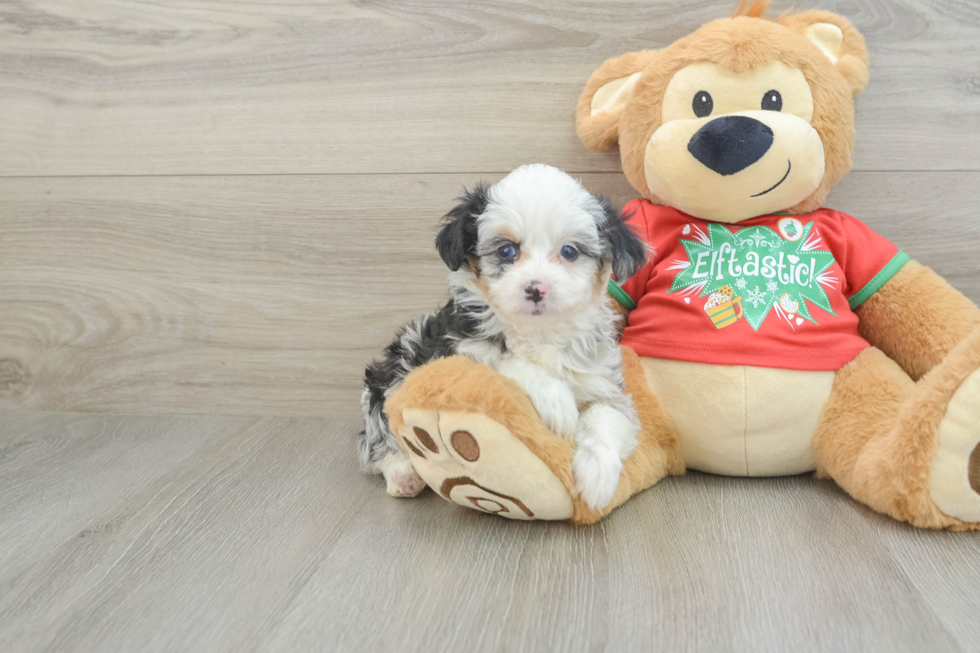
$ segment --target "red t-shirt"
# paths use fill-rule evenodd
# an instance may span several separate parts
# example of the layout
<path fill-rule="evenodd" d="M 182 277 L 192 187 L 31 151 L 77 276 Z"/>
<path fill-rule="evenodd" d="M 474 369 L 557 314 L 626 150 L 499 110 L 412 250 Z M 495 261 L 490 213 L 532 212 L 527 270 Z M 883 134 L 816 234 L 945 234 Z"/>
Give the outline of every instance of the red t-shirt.
<path fill-rule="evenodd" d="M 621 341 L 642 356 L 715 364 L 744 365 L 806 370 L 839 370 L 870 345 L 859 334 L 854 309 L 888 281 L 909 258 L 894 245 L 851 216 L 826 208 L 802 215 L 766 215 L 730 225 L 709 222 L 639 198 L 623 209 L 635 231 L 656 251 L 651 261 L 621 287 L 637 305 L 631 312 Z"/>

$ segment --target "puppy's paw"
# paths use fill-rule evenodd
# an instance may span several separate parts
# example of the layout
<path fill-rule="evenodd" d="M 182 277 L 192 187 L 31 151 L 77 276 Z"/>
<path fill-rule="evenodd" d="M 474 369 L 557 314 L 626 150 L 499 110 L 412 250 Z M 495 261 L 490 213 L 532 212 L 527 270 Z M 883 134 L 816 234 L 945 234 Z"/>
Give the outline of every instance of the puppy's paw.
<path fill-rule="evenodd" d="M 539 415 L 547 428 L 554 433 L 566 439 L 574 439 L 579 418 L 579 413 L 574 395 L 566 386 L 557 383 L 547 387 L 542 391 L 538 391 L 531 396 L 532 402 Z"/>
<path fill-rule="evenodd" d="M 576 484 L 576 491 L 590 508 L 597 510 L 603 509 L 612 501 L 618 486 L 619 480 L 623 465 L 618 454 L 611 448 L 590 448 L 577 448 L 572 461 L 572 469 Z"/>
<path fill-rule="evenodd" d="M 388 494 L 394 497 L 405 498 L 411 498 L 417 496 L 425 487 L 425 483 L 421 477 L 414 468 L 411 461 L 404 453 L 399 452 L 387 455 L 381 464 L 382 473 L 386 481 Z"/>

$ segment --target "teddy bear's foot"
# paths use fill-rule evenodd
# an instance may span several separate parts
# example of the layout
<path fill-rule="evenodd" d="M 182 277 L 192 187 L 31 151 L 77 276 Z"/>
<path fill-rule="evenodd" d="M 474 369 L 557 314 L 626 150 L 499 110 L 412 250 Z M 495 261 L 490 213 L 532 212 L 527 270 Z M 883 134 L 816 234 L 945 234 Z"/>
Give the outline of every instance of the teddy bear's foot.
<path fill-rule="evenodd" d="M 937 435 L 936 451 L 932 460 L 929 481 L 930 495 L 936 506 L 946 514 L 967 522 L 980 522 L 980 369 L 970 375 L 959 387 L 948 404 L 945 415 L 940 423 Z"/>
<path fill-rule="evenodd" d="M 484 415 L 472 413 L 409 408 L 402 412 L 403 422 L 398 432 L 407 447 L 412 464 L 425 483 L 443 498 L 465 507 L 511 519 L 526 520 L 566 520 L 573 516 L 573 503 L 569 492 L 553 472 L 502 424 Z"/>

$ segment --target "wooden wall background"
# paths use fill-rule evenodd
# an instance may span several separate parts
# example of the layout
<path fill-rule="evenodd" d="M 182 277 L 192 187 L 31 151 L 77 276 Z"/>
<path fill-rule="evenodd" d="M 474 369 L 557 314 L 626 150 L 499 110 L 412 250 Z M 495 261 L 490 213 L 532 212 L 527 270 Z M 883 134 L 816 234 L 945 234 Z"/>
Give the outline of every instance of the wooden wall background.
<path fill-rule="evenodd" d="M 600 61 L 628 50 L 659 47 L 730 11 L 735 0 L 532 1 L 232 2 L 196 0 L 0 0 L 0 407 L 134 413 L 311 414 L 356 416 L 361 369 L 402 321 L 438 305 L 445 291 L 444 271 L 431 245 L 434 225 L 464 184 L 497 179 L 517 165 L 540 160 L 579 174 L 590 188 L 624 202 L 635 196 L 619 171 L 618 153 L 589 154 L 574 137 L 573 108 L 581 86 Z M 858 101 L 858 139 L 854 171 L 832 194 L 829 205 L 855 214 L 947 277 L 976 302 L 980 294 L 980 2 L 965 0 L 796 0 L 797 9 L 818 6 L 846 15 L 865 33 L 872 56 L 872 83 Z"/>

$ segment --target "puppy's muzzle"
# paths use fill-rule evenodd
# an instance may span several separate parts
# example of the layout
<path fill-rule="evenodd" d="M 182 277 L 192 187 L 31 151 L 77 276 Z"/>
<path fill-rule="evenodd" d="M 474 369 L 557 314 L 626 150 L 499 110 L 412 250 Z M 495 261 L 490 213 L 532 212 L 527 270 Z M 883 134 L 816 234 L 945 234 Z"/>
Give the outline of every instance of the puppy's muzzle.
<path fill-rule="evenodd" d="M 548 284 L 540 282 L 535 280 L 528 283 L 525 288 L 526 299 L 536 304 L 542 301 L 550 288 Z"/>

